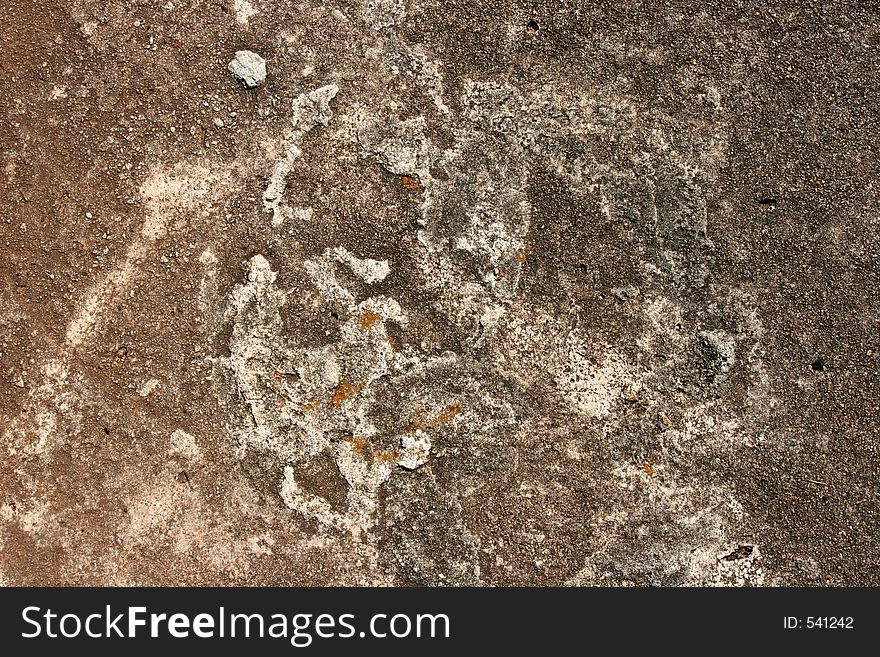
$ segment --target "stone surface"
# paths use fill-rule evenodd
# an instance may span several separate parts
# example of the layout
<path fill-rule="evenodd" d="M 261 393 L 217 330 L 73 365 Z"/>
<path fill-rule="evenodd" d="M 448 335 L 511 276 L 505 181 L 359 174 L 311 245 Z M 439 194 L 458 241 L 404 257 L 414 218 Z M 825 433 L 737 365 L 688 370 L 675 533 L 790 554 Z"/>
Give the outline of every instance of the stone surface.
<path fill-rule="evenodd" d="M 879 585 L 880 294 L 876 16 L 858 2 L 778 4 L 732 9 L 724 2 L 569 3 L 380 1 L 140 3 L 75 0 L 13 3 L 0 25 L 0 36 L 17 54 L 0 73 L 7 95 L 0 135 L 0 584 L 791 585 Z M 251 94 L 227 70 L 230 54 L 250 46 L 272 61 L 272 83 Z M 242 82 L 262 82 L 264 70 L 249 70 Z"/>
<path fill-rule="evenodd" d="M 261 85 L 266 80 L 266 61 L 258 54 L 248 50 L 236 51 L 234 58 L 229 62 L 228 67 L 229 72 L 234 76 L 247 88 L 254 88 Z"/>

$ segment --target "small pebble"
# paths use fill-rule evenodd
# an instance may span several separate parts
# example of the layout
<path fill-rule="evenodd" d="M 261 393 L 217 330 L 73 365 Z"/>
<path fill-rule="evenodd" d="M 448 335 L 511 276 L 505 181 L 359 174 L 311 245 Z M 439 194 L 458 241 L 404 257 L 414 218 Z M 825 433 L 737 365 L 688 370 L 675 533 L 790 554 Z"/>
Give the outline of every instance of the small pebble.
<path fill-rule="evenodd" d="M 139 396 L 145 398 L 150 395 L 155 388 L 159 385 L 160 381 L 154 378 L 155 379 L 151 379 L 144 384 L 138 392 Z"/>
<path fill-rule="evenodd" d="M 254 88 L 262 84 L 266 78 L 266 62 L 260 55 L 248 50 L 236 51 L 235 57 L 228 63 L 228 71 L 234 76 L 247 88 Z"/>

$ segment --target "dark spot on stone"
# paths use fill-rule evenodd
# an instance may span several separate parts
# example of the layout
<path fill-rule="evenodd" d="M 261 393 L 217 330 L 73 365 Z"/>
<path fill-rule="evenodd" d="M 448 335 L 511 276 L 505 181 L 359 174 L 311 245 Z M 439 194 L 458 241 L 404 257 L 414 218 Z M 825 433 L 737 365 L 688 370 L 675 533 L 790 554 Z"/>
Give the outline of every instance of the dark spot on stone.
<path fill-rule="evenodd" d="M 530 33 L 536 33 L 539 29 L 539 24 L 534 19 L 530 19 L 527 24 L 527 31 Z"/>
<path fill-rule="evenodd" d="M 743 559 L 749 557 L 752 553 L 754 548 L 750 545 L 742 545 L 729 554 L 721 558 L 725 561 L 733 561 Z"/>
<path fill-rule="evenodd" d="M 820 357 L 815 360 L 811 365 L 812 370 L 815 372 L 820 372 L 824 371 L 825 367 L 825 359 Z"/>

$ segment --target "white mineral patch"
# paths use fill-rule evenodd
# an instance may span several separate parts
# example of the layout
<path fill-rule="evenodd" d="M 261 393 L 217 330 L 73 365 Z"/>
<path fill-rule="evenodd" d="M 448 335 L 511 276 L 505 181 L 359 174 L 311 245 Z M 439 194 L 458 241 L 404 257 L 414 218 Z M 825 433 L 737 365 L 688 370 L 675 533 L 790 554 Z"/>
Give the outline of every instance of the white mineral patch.
<path fill-rule="evenodd" d="M 354 491 L 372 495 L 390 477 L 393 469 L 391 463 L 386 461 L 372 461 L 355 452 L 351 442 L 347 441 L 341 441 L 337 450 L 336 461 L 340 472 Z M 374 427 L 367 433 L 375 433 L 376 431 Z"/>
<path fill-rule="evenodd" d="M 304 262 L 304 268 L 324 298 L 329 301 L 336 302 L 342 302 L 350 305 L 354 304 L 354 298 L 351 292 L 342 286 L 336 276 L 336 267 L 338 263 L 347 265 L 352 272 L 366 283 L 371 284 L 384 280 L 390 272 L 390 265 L 388 260 L 363 259 L 355 256 L 342 246 L 334 249 L 325 249 L 324 253 L 318 258 L 311 259 Z"/>
<path fill-rule="evenodd" d="M 251 260 L 250 267 L 247 276 L 248 282 L 253 283 L 258 287 L 273 284 L 278 274 L 272 270 L 271 266 L 264 256 L 257 254 Z"/>
<path fill-rule="evenodd" d="M 199 457 L 200 451 L 194 436 L 180 429 L 176 429 L 170 436 L 170 446 L 169 451 L 174 454 L 190 459 L 195 459 Z"/>
<path fill-rule="evenodd" d="M 233 7 L 236 17 L 236 22 L 240 25 L 246 26 L 252 17 L 260 13 L 257 9 L 255 9 L 252 3 L 247 0 L 233 0 Z"/>
<path fill-rule="evenodd" d="M 437 156 L 438 151 L 425 134 L 426 124 L 423 116 L 401 120 L 394 115 L 380 119 L 370 112 L 356 119 L 356 137 L 365 153 L 375 158 L 390 172 L 399 175 L 417 175 L 422 185 L 427 185 L 432 179 L 429 168 L 431 161 Z"/>
<path fill-rule="evenodd" d="M 398 465 L 408 470 L 414 470 L 426 463 L 431 449 L 431 441 L 427 434 L 419 430 L 413 435 L 404 435 L 401 440 L 402 456 L 398 461 Z"/>
<path fill-rule="evenodd" d="M 354 297 L 349 291 L 340 285 L 336 277 L 334 265 L 327 257 L 326 252 L 323 257 L 304 261 L 303 266 L 324 299 L 333 302 L 341 302 L 353 305 Z"/>
<path fill-rule="evenodd" d="M 309 519 L 315 520 L 324 526 L 336 528 L 343 531 L 356 529 L 348 518 L 334 511 L 327 501 L 321 498 L 303 491 L 295 479 L 293 468 L 286 466 L 280 492 L 282 499 L 287 507 Z"/>
<path fill-rule="evenodd" d="M 406 14 L 405 7 L 402 0 L 364 0 L 362 4 L 362 9 L 361 13 L 365 24 L 374 30 L 378 31 L 396 25 Z"/>
<path fill-rule="evenodd" d="M 566 399 L 578 410 L 587 416 L 602 419 L 607 418 L 615 406 L 622 398 L 625 389 L 630 386 L 633 378 L 632 370 L 621 357 L 613 353 L 607 353 L 597 365 L 587 357 L 579 347 L 575 346 L 569 352 L 567 358 L 555 372 L 554 380 Z"/>
<path fill-rule="evenodd" d="M 485 307 L 484 311 L 480 317 L 479 321 L 480 325 L 480 333 L 476 341 L 476 345 L 480 346 L 490 339 L 499 321 L 505 315 L 505 307 L 499 304 L 493 304 Z"/>
<path fill-rule="evenodd" d="M 138 392 L 139 396 L 145 398 L 151 394 L 155 388 L 159 385 L 160 381 L 157 379 L 153 378 L 144 383 Z"/>
<path fill-rule="evenodd" d="M 267 187 L 263 195 L 264 210 L 273 214 L 272 225 L 277 227 L 294 214 L 284 198 L 287 187 L 287 180 L 295 161 L 302 154 L 299 146 L 304 135 L 319 125 L 324 126 L 328 125 L 333 115 L 330 103 L 340 90 L 336 84 L 330 84 L 318 88 L 308 93 L 300 94 L 293 103 L 290 126 L 280 143 L 281 156 L 273 166 Z"/>
<path fill-rule="evenodd" d="M 190 212 L 222 192 L 229 178 L 229 171 L 211 170 L 203 165 L 176 165 L 173 169 L 156 168 L 142 184 L 140 191 L 146 206 L 145 218 L 140 233 L 131 240 L 119 264 L 94 284 L 87 297 L 80 302 L 77 312 L 67 327 L 66 342 L 75 347 L 85 342 L 107 319 L 107 313 L 116 297 L 123 291 L 140 272 L 140 265 L 157 241 L 163 239 L 167 235 L 169 224 L 179 213 Z"/>
<path fill-rule="evenodd" d="M 79 430 L 82 417 L 82 401 L 80 387 L 82 380 L 82 375 L 71 375 L 69 366 L 63 361 L 51 359 L 44 364 L 42 376 L 44 382 L 28 391 L 29 400 L 26 411 L 14 419 L 0 435 L 10 453 L 23 453 L 37 455 L 46 455 L 65 440 L 66 436 Z"/>
<path fill-rule="evenodd" d="M 371 284 L 379 282 L 385 279 L 390 272 L 389 260 L 376 260 L 367 258 L 363 259 L 355 257 L 343 247 L 337 247 L 333 253 L 338 261 L 345 264 L 360 278 L 366 283 Z"/>
<path fill-rule="evenodd" d="M 302 221 L 311 221 L 314 215 L 314 211 L 312 207 L 294 208 L 293 215 L 297 220 Z"/>
<path fill-rule="evenodd" d="M 234 58 L 229 62 L 228 67 L 229 72 L 234 76 L 247 88 L 254 88 L 262 84 L 266 78 L 266 61 L 258 54 L 248 50 L 236 51 Z"/>
<path fill-rule="evenodd" d="M 199 258 L 199 262 L 207 267 L 209 267 L 217 264 L 218 260 L 216 256 L 210 249 L 205 249 L 207 250 L 203 251 Z"/>
<path fill-rule="evenodd" d="M 64 99 L 68 97 L 67 88 L 63 86 L 54 85 L 52 90 L 49 96 L 49 100 L 53 100 Z"/>

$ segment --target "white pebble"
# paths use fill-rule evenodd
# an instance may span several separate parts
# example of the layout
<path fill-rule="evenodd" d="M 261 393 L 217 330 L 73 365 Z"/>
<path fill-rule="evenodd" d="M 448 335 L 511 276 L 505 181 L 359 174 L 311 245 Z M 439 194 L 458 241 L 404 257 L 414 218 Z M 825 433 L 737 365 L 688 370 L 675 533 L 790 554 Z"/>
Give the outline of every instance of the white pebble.
<path fill-rule="evenodd" d="M 253 88 L 262 84 L 266 78 L 266 61 L 259 55 L 251 51 L 245 50 L 235 52 L 235 56 L 230 62 L 228 66 L 229 72 L 234 76 L 247 88 Z"/>

